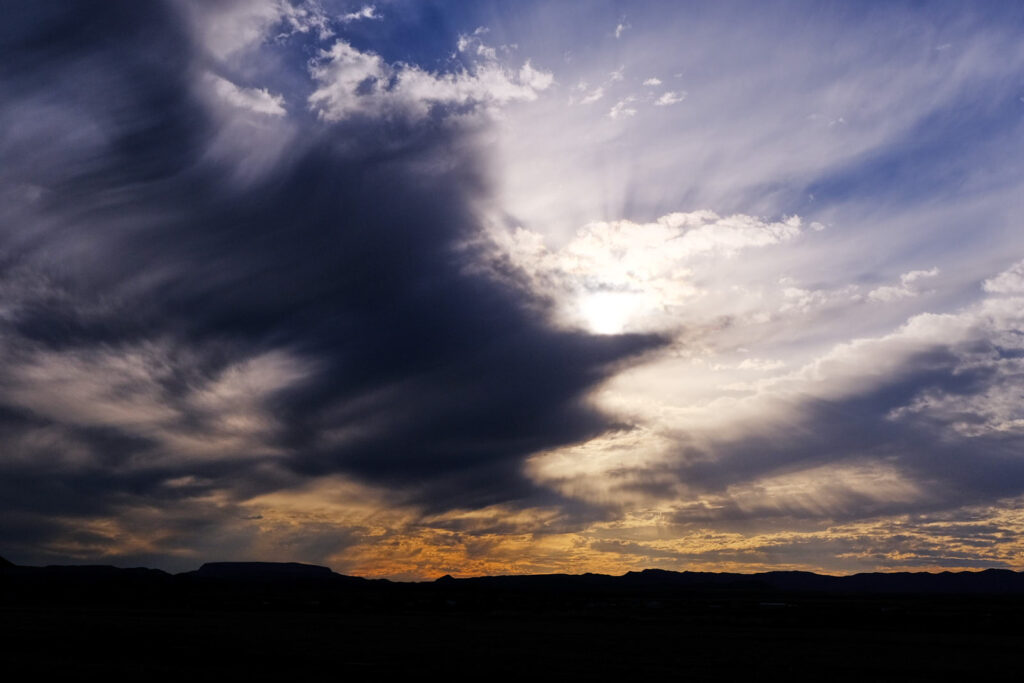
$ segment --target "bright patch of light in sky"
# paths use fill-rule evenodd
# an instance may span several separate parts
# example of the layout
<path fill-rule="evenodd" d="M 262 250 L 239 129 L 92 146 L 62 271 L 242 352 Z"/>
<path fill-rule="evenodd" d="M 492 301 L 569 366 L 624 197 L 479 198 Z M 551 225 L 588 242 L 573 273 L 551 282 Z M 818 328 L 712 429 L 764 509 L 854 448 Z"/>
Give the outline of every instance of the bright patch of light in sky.
<path fill-rule="evenodd" d="M 599 292 L 583 295 L 579 300 L 579 313 L 587 330 L 599 334 L 618 334 L 624 331 L 632 315 L 639 306 L 638 295 L 626 292 Z"/>

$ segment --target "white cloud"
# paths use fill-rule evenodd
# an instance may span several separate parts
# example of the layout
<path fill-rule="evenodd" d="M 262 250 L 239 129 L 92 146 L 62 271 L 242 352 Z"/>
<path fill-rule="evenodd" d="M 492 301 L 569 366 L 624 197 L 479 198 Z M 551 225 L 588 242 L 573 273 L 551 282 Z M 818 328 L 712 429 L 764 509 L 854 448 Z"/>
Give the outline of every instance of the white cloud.
<path fill-rule="evenodd" d="M 869 298 L 875 301 L 885 302 L 889 302 L 904 298 L 916 296 L 916 293 L 905 287 L 891 286 L 883 286 L 873 290 L 868 294 Z"/>
<path fill-rule="evenodd" d="M 686 92 L 666 92 L 659 97 L 655 102 L 655 106 L 669 106 L 683 101 L 686 96 Z"/>
<path fill-rule="evenodd" d="M 320 40 L 326 40 L 335 34 L 330 27 L 330 19 L 318 0 L 306 0 L 300 4 L 294 5 L 287 0 L 282 0 L 278 3 L 282 13 L 282 17 L 286 30 L 279 34 L 277 38 L 282 38 L 297 34 L 315 33 Z"/>
<path fill-rule="evenodd" d="M 1017 295 L 1024 294 L 1024 260 L 1015 264 L 1007 270 L 992 278 L 985 280 L 983 284 L 983 289 L 987 292 L 995 294 L 1004 294 Z"/>
<path fill-rule="evenodd" d="M 280 22 L 284 11 L 281 3 L 274 0 L 255 0 L 251 2 L 228 2 L 213 4 L 198 2 L 192 2 L 187 5 L 191 16 L 203 43 L 212 55 L 222 59 L 263 41 L 272 26 Z"/>
<path fill-rule="evenodd" d="M 631 27 L 628 23 L 621 22 L 616 25 L 614 32 L 615 39 L 619 39 L 624 32 Z"/>
<path fill-rule="evenodd" d="M 217 96 L 230 105 L 251 111 L 258 114 L 264 114 L 270 116 L 284 116 L 286 112 L 284 105 L 284 98 L 280 95 L 273 95 L 265 88 L 243 88 L 217 75 L 210 75 L 211 84 Z"/>
<path fill-rule="evenodd" d="M 304 34 L 315 32 L 320 40 L 326 40 L 335 34 L 330 27 L 330 19 L 318 0 L 307 0 L 296 5 L 291 4 L 288 0 L 281 0 L 278 4 L 281 10 L 284 23 L 288 29 L 278 37 L 286 37 L 297 33 Z"/>
<path fill-rule="evenodd" d="M 659 78 L 651 77 L 642 82 L 644 86 L 652 87 L 657 86 L 662 84 L 662 82 Z"/>
<path fill-rule="evenodd" d="M 637 115 L 637 110 L 632 105 L 636 98 L 632 96 L 628 96 L 615 103 L 609 111 L 608 116 L 613 119 L 618 119 L 627 118 Z"/>
<path fill-rule="evenodd" d="M 510 69 L 501 64 L 487 52 L 476 52 L 482 59 L 467 69 L 449 73 L 432 73 L 414 65 L 386 63 L 378 54 L 359 50 L 343 40 L 339 40 L 328 50 L 324 50 L 310 66 L 311 75 L 319 86 L 309 98 L 310 107 L 325 121 L 339 121 L 354 115 L 371 115 L 397 114 L 417 118 L 424 117 L 434 105 L 477 105 L 487 108 L 495 108 L 513 101 L 531 101 L 553 84 L 553 74 L 536 68 L 528 60 L 518 69 Z"/>
<path fill-rule="evenodd" d="M 901 275 L 901 282 L 905 285 L 909 285 L 922 279 L 936 277 L 940 271 L 936 266 L 927 270 L 915 270 Z"/>
<path fill-rule="evenodd" d="M 325 120 L 341 120 L 353 114 L 379 109 L 385 92 L 381 83 L 390 79 L 391 69 L 378 55 L 360 51 L 344 41 L 337 41 L 330 49 L 321 53 L 320 59 L 310 66 L 311 76 L 321 85 L 309 98 L 309 102 Z"/>
<path fill-rule="evenodd" d="M 376 13 L 376 9 L 374 5 L 365 5 L 360 10 L 342 15 L 339 19 L 342 23 L 349 23 L 355 21 L 367 19 L 380 19 L 382 16 Z"/>
<path fill-rule="evenodd" d="M 995 374 L 984 389 L 971 395 L 955 394 L 935 389 L 927 390 L 917 396 L 907 405 L 891 412 L 890 417 L 897 420 L 915 417 L 925 417 L 962 436 L 970 438 L 997 435 L 1024 435 L 1024 406 L 1021 399 L 1021 387 L 1024 383 L 1024 364 L 1019 359 L 993 360 L 987 366 Z"/>
<path fill-rule="evenodd" d="M 242 87 L 221 76 L 208 72 L 199 79 L 197 87 L 209 109 L 212 120 L 216 124 L 204 150 L 204 161 L 214 163 L 220 173 L 228 173 L 232 181 L 243 185 L 265 177 L 292 150 L 296 134 L 296 122 L 288 116 L 283 96 L 258 87 Z"/>
<path fill-rule="evenodd" d="M 792 312 L 806 313 L 826 307 L 839 305 L 846 302 L 860 300 L 859 289 L 856 285 L 849 285 L 833 289 L 827 288 L 812 289 L 799 286 L 790 278 L 783 278 L 780 282 L 783 286 L 781 290 L 783 299 L 778 311 L 783 313 Z"/>
<path fill-rule="evenodd" d="M 63 353 L 40 351 L 29 354 L 12 368 L 11 376 L 7 378 L 6 395 L 12 404 L 26 408 L 40 415 L 66 423 L 85 426 L 114 426 L 130 430 L 171 420 L 176 414 L 173 408 L 165 403 L 160 386 L 162 381 L 169 379 L 172 369 L 163 350 L 147 344 L 130 350 L 105 350 Z"/>
<path fill-rule="evenodd" d="M 199 0 L 186 0 L 184 6 L 202 41 L 210 53 L 219 59 L 226 59 L 261 44 L 276 31 L 277 37 L 282 39 L 295 34 L 315 33 L 322 41 L 333 35 L 328 17 L 319 3 L 314 0 L 293 4 L 287 0 L 226 0 L 222 2 L 212 3 Z"/>
<path fill-rule="evenodd" d="M 934 267 L 928 270 L 914 270 L 901 275 L 899 285 L 892 285 L 875 288 L 868 293 L 868 298 L 873 301 L 884 302 L 890 302 L 915 297 L 922 293 L 920 289 L 916 283 L 923 279 L 936 277 L 939 273 L 939 269 Z"/>
<path fill-rule="evenodd" d="M 603 87 L 597 87 L 582 97 L 578 104 L 584 105 L 591 104 L 603 98 L 605 93 Z"/>
<path fill-rule="evenodd" d="M 635 484 L 650 484 L 659 466 L 670 461 L 674 442 L 664 435 L 640 427 L 635 429 L 609 432 L 588 441 L 536 454 L 527 461 L 526 474 L 536 481 L 554 489 L 567 496 L 599 504 L 613 502 L 617 505 L 643 502 L 647 497 Z M 669 479 L 670 490 L 680 490 L 678 483 Z"/>
<path fill-rule="evenodd" d="M 0 394 L 9 405 L 17 406 L 65 426 L 112 427 L 153 442 L 152 460 L 169 461 L 200 457 L 249 457 L 274 454 L 269 438 L 279 426 L 267 407 L 268 400 L 278 391 L 303 380 L 312 368 L 291 354 L 280 350 L 236 362 L 212 377 L 197 371 L 197 356 L 162 343 L 151 342 L 124 347 L 61 352 L 44 350 L 21 351 L 0 382 Z M 180 395 L 170 387 L 187 377 L 189 390 Z"/>
<path fill-rule="evenodd" d="M 961 312 L 955 317 L 967 327 L 964 344 L 953 348 L 957 360 L 954 372 L 958 374 L 977 373 L 985 379 L 971 393 L 953 392 L 937 388 L 925 389 L 908 404 L 891 412 L 891 419 L 926 418 L 965 437 L 989 436 L 995 434 L 1024 434 L 1024 406 L 1021 389 L 1024 384 L 1024 337 L 1020 334 L 1024 327 L 1024 260 L 982 283 L 983 289 L 991 296 L 979 304 Z"/>
<path fill-rule="evenodd" d="M 1019 293 L 1011 296 L 991 296 L 953 313 L 922 313 L 912 316 L 890 333 L 877 336 L 860 338 L 836 344 L 790 373 L 757 382 L 748 387 L 754 394 L 737 401 L 745 402 L 756 415 L 760 407 L 782 396 L 831 400 L 838 400 L 868 391 L 916 370 L 911 359 L 938 350 L 944 350 L 941 362 L 951 376 L 978 373 L 982 379 L 969 394 L 948 392 L 942 389 L 926 388 L 906 405 L 891 412 L 891 419 L 903 419 L 915 416 L 929 416 L 940 424 L 966 435 L 985 434 L 996 431 L 1024 431 L 1024 411 L 1019 400 L 1019 389 L 1024 378 L 1024 342 L 1019 331 L 1024 328 L 1024 302 Z M 992 279 L 1013 273 L 1021 267 L 1019 263 Z M 910 281 L 931 276 L 930 271 L 911 271 L 921 273 Z"/>
<path fill-rule="evenodd" d="M 459 35 L 457 43 L 457 50 L 461 53 L 468 53 L 485 59 L 492 60 L 497 60 L 497 50 L 494 48 L 485 44 L 479 36 L 487 34 L 487 30 L 482 27 L 478 27 L 472 35 Z"/>
<path fill-rule="evenodd" d="M 750 358 L 743 361 L 736 367 L 741 370 L 750 370 L 767 371 L 779 369 L 786 366 L 782 360 L 775 360 L 755 358 Z"/>
<path fill-rule="evenodd" d="M 552 73 L 533 67 L 531 61 L 527 60 L 519 70 L 518 79 L 519 83 L 538 92 L 548 89 L 554 82 L 554 77 Z"/>

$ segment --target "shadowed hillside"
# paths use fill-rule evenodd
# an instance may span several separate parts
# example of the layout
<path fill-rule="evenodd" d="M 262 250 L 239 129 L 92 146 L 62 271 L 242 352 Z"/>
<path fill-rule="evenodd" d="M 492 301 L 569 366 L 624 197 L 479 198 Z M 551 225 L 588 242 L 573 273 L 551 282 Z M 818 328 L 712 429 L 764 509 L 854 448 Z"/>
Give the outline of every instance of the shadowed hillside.
<path fill-rule="evenodd" d="M 865 573 L 848 576 L 833 576 L 797 571 L 777 571 L 751 574 L 674 571 L 651 569 L 616 576 L 590 573 L 582 574 L 515 575 L 456 578 L 447 575 L 431 582 L 394 582 L 382 579 L 372 580 L 338 574 L 326 567 L 297 563 L 249 562 L 216 562 L 203 564 L 199 569 L 174 575 L 152 568 L 121 568 L 105 565 L 53 566 L 37 567 L 17 566 L 1 558 L 0 567 L 6 600 L 47 600 L 50 594 L 63 595 L 89 587 L 75 598 L 81 600 L 109 599 L 121 590 L 130 592 L 134 600 L 144 596 L 155 600 L 201 595 L 210 588 L 241 595 L 250 590 L 282 596 L 295 592 L 316 594 L 320 599 L 353 598 L 364 594 L 379 597 L 456 595 L 500 598 L 513 594 L 529 603 L 531 595 L 570 600 L 622 596 L 649 596 L 672 597 L 709 595 L 736 596 L 901 596 L 1024 596 L 1024 573 L 1001 569 L 932 573 Z"/>
<path fill-rule="evenodd" d="M 409 583 L 341 576 L 324 567 L 291 563 L 211 563 L 178 575 L 143 568 L 123 569 L 108 566 L 17 567 L 5 562 L 0 570 L 0 628 L 6 670 L 63 675 L 87 672 L 176 677 L 200 670 L 216 675 L 276 675 L 481 674 L 499 668 L 507 675 L 551 674 L 617 676 L 681 673 L 695 679 L 761 674 L 766 667 L 787 675 L 828 671 L 831 678 L 929 680 L 936 677 L 998 675 L 1014 664 L 1024 631 L 1024 574 L 1002 570 L 948 573 L 866 574 L 837 578 L 802 572 L 772 572 L 752 575 L 651 570 L 615 576 L 593 574 L 480 577 Z"/>

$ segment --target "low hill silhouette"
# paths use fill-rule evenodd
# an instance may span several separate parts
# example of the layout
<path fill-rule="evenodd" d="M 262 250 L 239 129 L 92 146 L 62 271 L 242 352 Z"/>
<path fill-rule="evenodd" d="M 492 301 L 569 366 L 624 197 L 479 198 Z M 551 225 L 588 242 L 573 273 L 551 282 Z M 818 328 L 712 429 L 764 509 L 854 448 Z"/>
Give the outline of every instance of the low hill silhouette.
<path fill-rule="evenodd" d="M 670 595 L 713 593 L 757 594 L 860 595 L 912 596 L 917 595 L 1024 595 L 1024 573 L 1003 569 L 931 573 L 927 572 L 863 573 L 841 577 L 800 571 L 776 571 L 751 574 L 679 571 L 652 569 L 628 572 L 620 576 L 590 573 L 580 574 L 506 575 L 457 578 L 447 575 L 433 581 L 396 582 L 380 579 L 372 580 L 335 573 L 329 567 L 291 562 L 209 562 L 198 569 L 173 575 L 158 569 L 122 568 L 106 565 L 53 565 L 41 567 L 18 566 L 0 558 L 0 585 L 41 588 L 92 585 L 114 588 L 121 586 L 173 593 L 207 585 L 248 587 L 258 583 L 261 587 L 320 589 L 327 595 L 332 591 L 365 589 L 431 594 L 446 590 L 461 593 L 535 593 L 572 595 L 605 593 L 609 595 L 662 593 Z"/>
<path fill-rule="evenodd" d="M 5 672 L 77 677 L 86 672 L 162 679 L 195 676 L 316 678 L 487 674 L 633 678 L 639 674 L 707 679 L 760 678 L 767 672 L 793 677 L 828 677 L 837 680 L 929 680 L 1002 676 L 1017 667 L 1024 630 L 1024 574 L 1003 569 L 932 573 L 871 573 L 840 577 L 787 571 L 750 574 L 647 570 L 620 575 L 584 574 L 442 577 L 434 581 L 396 582 L 339 575 L 326 567 L 295 563 L 213 562 L 179 575 L 152 569 L 94 565 L 27 567 L 0 561 L 0 636 Z"/>
<path fill-rule="evenodd" d="M 676 571 L 648 569 L 638 572 L 632 571 L 620 576 L 587 573 L 579 575 L 566 574 L 486 576 L 459 579 L 446 575 L 435 582 L 448 587 L 466 587 L 515 590 L 569 591 L 574 592 L 599 590 L 634 591 L 704 591 L 779 592 L 837 594 L 921 595 L 936 594 L 989 595 L 1024 594 L 1024 573 L 1001 569 L 989 569 L 981 571 L 941 572 L 864 573 L 847 576 L 832 576 L 799 571 L 777 571 L 753 574 Z"/>
<path fill-rule="evenodd" d="M 213 562 L 204 564 L 193 573 L 186 573 L 199 578 L 208 578 L 234 580 L 260 580 L 264 581 L 281 580 L 316 580 L 329 579 L 335 576 L 340 576 L 327 567 L 291 562 L 282 563 L 268 562 Z"/>

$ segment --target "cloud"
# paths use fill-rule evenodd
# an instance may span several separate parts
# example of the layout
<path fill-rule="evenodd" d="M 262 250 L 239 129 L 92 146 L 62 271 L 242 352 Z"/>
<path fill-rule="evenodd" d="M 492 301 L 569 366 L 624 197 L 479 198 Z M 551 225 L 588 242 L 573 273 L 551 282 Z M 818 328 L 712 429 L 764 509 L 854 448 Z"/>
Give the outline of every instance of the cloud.
<path fill-rule="evenodd" d="M 381 15 L 377 14 L 376 7 L 373 5 L 365 5 L 359 10 L 342 15 L 339 19 L 343 24 L 366 19 L 381 19 Z"/>
<path fill-rule="evenodd" d="M 606 85 L 611 71 L 640 75 L 638 83 L 653 74 L 679 75 L 679 83 L 663 89 L 688 97 L 671 107 L 674 116 L 645 116 L 643 126 L 629 128 L 628 145 L 621 130 L 608 130 L 610 107 L 631 93 L 624 81 L 607 84 L 608 109 L 559 111 L 563 102 L 544 102 L 510 115 L 501 160 L 505 207 L 522 224 L 562 240 L 588 219 L 617 215 L 659 215 L 675 207 L 710 207 L 720 212 L 772 215 L 798 212 L 864 237 L 877 229 L 879 240 L 933 241 L 936 229 L 953 236 L 972 224 L 994 240 L 965 239 L 965 249 L 979 252 L 978 264 L 995 256 L 1012 230 L 1005 208 L 1010 196 L 983 198 L 1009 176 L 1016 148 L 1019 102 L 1003 86 L 1024 61 L 1009 25 L 971 12 L 952 12 L 936 34 L 921 34 L 909 43 L 894 36 L 902 22 L 927 21 L 931 11 L 892 6 L 880 14 L 827 12 L 814 18 L 814 33 L 797 29 L 807 18 L 796 4 L 777 14 L 752 6 L 718 5 L 695 22 L 684 13 L 651 6 L 629 21 L 644 28 L 641 41 L 630 41 L 628 54 L 595 56 L 554 67 L 559 81 Z M 971 108 L 971 127 L 952 123 L 966 102 L 1002 102 L 989 118 Z M 940 201 L 931 221 L 916 221 L 922 213 L 898 217 L 912 202 Z M 568 7 L 543 12 L 545 21 L 577 22 Z M 872 49 L 868 36 L 893 34 L 883 50 Z M 960 49 L 934 53 L 934 47 L 953 36 Z M 974 215 L 966 215 L 965 197 L 975 200 Z M 953 265 L 931 258 L 945 273 L 953 273 Z M 540 51 L 544 41 L 538 38 L 523 48 Z M 914 264 L 891 264 L 902 273 Z M 997 165 L 1004 175 L 982 171 Z M 810 194 L 816 196 L 813 207 L 804 203 Z M 919 54 L 932 54 L 936 59 L 919 60 Z M 893 78 L 892 64 L 904 65 Z M 650 93 L 652 103 L 665 92 Z M 711 56 L 729 54 L 724 62 Z"/>
<path fill-rule="evenodd" d="M 535 68 L 528 59 L 518 70 L 506 68 L 497 61 L 494 52 L 478 45 L 477 55 L 482 59 L 467 69 L 446 73 L 432 73 L 412 65 L 390 65 L 374 53 L 360 51 L 344 40 L 339 40 L 328 50 L 323 50 L 310 66 L 310 73 L 319 86 L 309 97 L 309 105 L 325 121 L 336 122 L 355 116 L 399 115 L 417 119 L 425 118 L 435 107 L 481 107 L 486 109 L 499 107 L 510 102 L 534 100 L 553 83 L 553 76 L 548 72 Z M 469 46 L 460 42 L 460 50 Z"/>
<path fill-rule="evenodd" d="M 591 104 L 603 98 L 604 94 L 604 87 L 597 87 L 584 95 L 579 101 L 579 104 L 584 105 Z"/>
<path fill-rule="evenodd" d="M 874 301 L 889 302 L 917 296 L 921 293 L 916 283 L 923 279 L 936 277 L 939 273 L 939 268 L 932 268 L 928 270 L 916 270 L 908 272 L 900 276 L 900 285 L 894 286 L 884 286 L 873 289 L 868 294 L 868 298 Z"/>
<path fill-rule="evenodd" d="M 255 113 L 273 116 L 283 116 L 287 113 L 284 104 L 284 98 L 279 95 L 273 95 L 265 88 L 243 88 L 223 78 L 211 74 L 210 79 L 216 94 L 226 102 L 234 106 L 249 110 Z"/>
<path fill-rule="evenodd" d="M 779 360 L 774 360 L 754 358 L 746 358 L 736 367 L 741 370 L 775 370 L 784 367 L 785 363 Z"/>
<path fill-rule="evenodd" d="M 636 115 L 637 111 L 631 104 L 636 100 L 633 96 L 628 96 L 616 102 L 609 111 L 608 116 L 613 119 L 619 119 L 628 118 Z"/>
<path fill-rule="evenodd" d="M 329 13 L 316 2 L 113 2 L 19 10 L 2 27 L 6 64 L 0 82 L 0 291 L 0 541 L 19 561 L 113 561 L 191 569 L 203 555 L 291 557 L 360 573 L 408 577 L 461 571 L 624 571 L 655 562 L 680 568 L 865 568 L 1021 566 L 1021 410 L 1024 267 L 1019 261 L 1019 102 L 1004 87 L 1024 61 L 1011 24 L 987 14 L 894 7 L 876 12 L 817 13 L 809 25 L 796 6 L 776 12 L 716 5 L 701 17 L 636 7 L 646 32 L 619 55 L 586 48 L 623 18 L 592 8 L 563 31 L 582 6 L 524 3 L 514 20 L 447 7 L 444 22 L 420 6 L 390 5 L 387 23 L 371 5 Z M 682 90 L 633 92 L 625 74 L 675 74 L 693 96 L 685 107 L 622 124 L 645 104 L 677 103 Z M 929 26 L 909 38 L 892 27 Z"/>
<path fill-rule="evenodd" d="M 665 92 L 654 102 L 655 106 L 669 106 L 683 101 L 686 96 L 686 92 Z"/>
<path fill-rule="evenodd" d="M 774 245 L 795 239 L 802 233 L 802 220 L 797 216 L 773 223 L 751 216 L 738 215 L 722 217 L 711 211 L 674 212 L 649 223 L 638 223 L 627 220 L 590 223 L 579 229 L 575 238 L 554 252 L 547 248 L 541 235 L 521 228 L 499 237 L 505 253 L 528 277 L 536 291 L 556 300 L 562 321 L 606 333 L 629 329 L 661 329 L 676 313 L 679 307 L 692 306 L 701 293 L 698 277 L 693 269 L 707 263 L 730 258 L 743 250 Z"/>
<path fill-rule="evenodd" d="M 983 287 L 986 292 L 998 295 L 1015 295 L 1024 294 L 1024 261 L 1015 264 L 1011 267 L 998 275 L 984 281 Z"/>
<path fill-rule="evenodd" d="M 217 59 L 224 60 L 236 58 L 242 53 L 256 48 L 270 38 L 284 39 L 297 34 L 312 34 L 325 41 L 334 34 L 328 15 L 317 0 L 294 2 L 287 0 L 226 0 L 214 3 L 201 2 L 196 0 L 185 0 L 170 5 L 183 9 L 201 43 Z M 340 20 L 346 23 L 348 14 Z"/>
<path fill-rule="evenodd" d="M 775 518 L 783 528 L 798 523 L 820 530 L 829 525 L 863 523 L 904 514 L 928 514 L 1018 498 L 1023 492 L 1013 456 L 1024 434 L 1024 416 L 1016 399 L 1022 379 L 1021 302 L 1016 293 L 997 293 L 951 314 L 917 314 L 887 335 L 840 344 L 799 368 L 756 381 L 737 391 L 717 384 L 713 394 L 660 393 L 650 377 L 662 377 L 667 388 L 682 377 L 675 359 L 655 356 L 605 385 L 598 404 L 629 419 L 635 427 L 531 457 L 530 475 L 565 494 L 595 504 L 624 507 L 659 518 L 667 514 L 678 522 L 722 529 L 731 525 L 757 534 L 773 527 Z M 1017 263 L 990 280 L 997 281 L 1020 269 Z M 647 387 L 643 394 L 632 393 L 639 386 Z M 639 385 L 627 376 L 637 373 Z"/>
<path fill-rule="evenodd" d="M 486 174 L 477 157 L 475 129 L 437 125 L 426 115 L 435 107 L 486 106 L 533 97 L 552 84 L 550 75 L 527 62 L 515 70 L 485 61 L 467 70 L 442 75 L 385 60 L 339 40 L 314 61 L 315 107 L 338 126 L 278 111 L 277 89 L 236 84 L 282 82 L 274 72 L 212 77 L 205 32 L 163 5 L 112 2 L 54 18 L 41 9 L 25 14 L 0 84 L 0 119 L 12 134 L 3 138 L 5 208 L 17 226 L 0 237 L 0 286 L 6 294 L 0 328 L 5 367 L 0 372 L 0 534 L 19 559 L 141 559 L 177 568 L 205 553 L 237 558 L 276 549 L 298 559 L 331 555 L 363 539 L 362 531 L 327 522 L 300 530 L 253 501 L 327 481 L 343 481 L 368 499 L 381 491 L 401 515 L 415 517 L 500 504 L 515 507 L 551 497 L 521 474 L 530 453 L 602 432 L 611 422 L 586 401 L 594 386 L 628 359 L 662 343 L 653 335 L 598 336 L 552 328 L 521 291 L 472 271 L 481 234 L 476 208 L 485 197 Z M 260 132 L 247 138 L 252 149 L 287 141 L 257 173 L 240 182 L 234 172 L 251 157 L 210 151 L 240 128 Z M 222 56 L 240 49 L 287 50 L 246 33 L 221 43 Z M 301 64 L 290 77 L 308 77 Z M 372 75 L 389 82 L 361 84 Z M 392 109 L 406 117 L 395 126 Z"/>
<path fill-rule="evenodd" d="M 834 289 L 823 288 L 813 289 L 798 286 L 795 281 L 788 277 L 780 279 L 782 302 L 778 309 L 780 313 L 796 312 L 804 314 L 830 307 L 840 307 L 852 301 L 858 301 L 863 297 L 859 293 L 859 287 L 855 285 L 849 285 Z"/>
<path fill-rule="evenodd" d="M 497 50 L 483 42 L 480 36 L 486 34 L 488 30 L 483 27 L 479 27 L 470 35 L 460 35 L 458 39 L 457 46 L 458 52 L 473 55 L 489 60 L 497 60 Z"/>
<path fill-rule="evenodd" d="M 652 87 L 657 86 L 662 84 L 661 80 L 655 77 L 651 77 L 642 82 L 644 86 Z"/>

